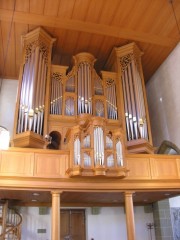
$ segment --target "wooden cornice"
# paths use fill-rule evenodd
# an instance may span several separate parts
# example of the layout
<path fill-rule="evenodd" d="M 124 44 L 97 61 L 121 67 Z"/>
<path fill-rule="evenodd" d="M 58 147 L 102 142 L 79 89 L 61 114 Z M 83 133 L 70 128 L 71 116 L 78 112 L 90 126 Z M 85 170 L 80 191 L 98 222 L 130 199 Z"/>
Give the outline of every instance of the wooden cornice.
<path fill-rule="evenodd" d="M 47 16 L 43 15 L 35 14 L 24 12 L 19 12 L 15 11 L 14 13 L 10 10 L 0 9 L 0 21 L 12 21 L 16 23 L 30 24 L 32 25 L 48 27 L 59 28 L 83 32 L 108 36 L 124 39 L 131 39 L 132 41 L 136 41 L 153 44 L 162 46 L 167 47 L 173 46 L 177 43 L 178 39 L 166 37 L 148 33 L 140 32 L 131 29 L 125 28 L 121 28 L 116 26 L 112 26 L 101 24 L 81 21 L 67 18 Z"/>

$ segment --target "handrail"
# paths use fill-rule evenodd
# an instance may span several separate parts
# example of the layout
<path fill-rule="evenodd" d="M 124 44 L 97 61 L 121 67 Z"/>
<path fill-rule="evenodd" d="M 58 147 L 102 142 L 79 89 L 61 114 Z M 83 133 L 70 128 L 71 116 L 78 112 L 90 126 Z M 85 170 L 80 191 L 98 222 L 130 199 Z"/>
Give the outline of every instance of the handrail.
<path fill-rule="evenodd" d="M 17 240 L 15 239 L 19 240 L 21 239 L 21 235 L 20 228 L 22 221 L 22 216 L 14 209 L 8 208 L 8 213 L 6 217 L 6 228 L 7 230 L 0 235 L 0 240 L 4 240 L 8 239 Z M 12 234 L 12 236 L 11 237 L 8 235 Z M 8 226 L 9 225 L 11 226 Z"/>

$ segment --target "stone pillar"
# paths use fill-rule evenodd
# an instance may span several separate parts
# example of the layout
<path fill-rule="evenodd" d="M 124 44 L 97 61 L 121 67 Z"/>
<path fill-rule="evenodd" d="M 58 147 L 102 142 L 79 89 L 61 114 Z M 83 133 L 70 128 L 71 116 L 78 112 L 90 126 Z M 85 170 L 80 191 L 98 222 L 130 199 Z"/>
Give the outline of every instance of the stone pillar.
<path fill-rule="evenodd" d="M 126 218 L 127 232 L 128 240 L 135 240 L 135 228 L 134 215 L 133 200 L 132 196 L 133 198 L 133 192 L 126 192 L 124 193 L 125 199 L 125 204 Z"/>
<path fill-rule="evenodd" d="M 166 200 L 159 201 L 153 204 L 153 215 L 154 219 L 155 229 L 156 240 L 172 240 L 174 239 L 173 236 L 172 226 L 170 212 L 170 208 L 169 201 L 168 199 L 164 199 Z"/>
<path fill-rule="evenodd" d="M 52 193 L 51 191 L 52 197 L 52 205 L 51 222 L 51 240 L 60 240 L 60 194 L 63 192 L 57 191 L 53 191 Z"/>

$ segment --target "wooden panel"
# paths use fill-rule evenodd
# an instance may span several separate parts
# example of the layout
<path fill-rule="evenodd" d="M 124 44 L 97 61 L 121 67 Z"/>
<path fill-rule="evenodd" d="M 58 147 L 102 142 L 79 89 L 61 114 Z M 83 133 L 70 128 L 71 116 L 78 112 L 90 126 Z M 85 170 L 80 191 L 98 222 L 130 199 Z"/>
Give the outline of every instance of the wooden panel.
<path fill-rule="evenodd" d="M 180 179 L 180 158 L 179 158 L 177 159 L 176 159 L 178 170 L 178 174 Z"/>
<path fill-rule="evenodd" d="M 44 8 L 45 0 L 38 0 L 38 4 L 37 5 L 37 0 L 31 0 L 30 3 L 30 12 L 38 14 L 43 14 Z"/>
<path fill-rule="evenodd" d="M 34 155 L 35 154 L 26 152 L 27 153 L 19 152 L 9 152 L 6 151 L 2 152 L 2 157 L 1 161 L 0 174 L 3 176 L 25 176 L 23 177 L 33 176 L 34 159 Z"/>
<path fill-rule="evenodd" d="M 84 20 L 86 16 L 87 11 L 88 11 L 90 0 L 76 0 L 74 6 L 73 11 L 72 18 L 78 20 Z"/>
<path fill-rule="evenodd" d="M 178 169 L 177 162 L 175 158 L 165 157 L 163 158 L 151 158 L 150 161 L 151 159 L 152 174 L 152 178 L 155 179 L 175 179 L 179 178 L 178 173 Z"/>
<path fill-rule="evenodd" d="M 1 28 L 3 39 L 3 44 L 2 42 L 3 49 L 3 53 L 4 59 L 3 64 L 2 75 L 10 76 L 14 76 L 16 75 L 15 66 L 16 53 L 15 52 L 15 45 L 14 28 L 14 24 L 13 22 L 11 26 L 11 23 L 9 22 L 1 21 Z M 10 68 L 9 66 L 8 64 L 10 64 Z"/>
<path fill-rule="evenodd" d="M 150 162 L 149 158 L 130 158 L 130 157 L 126 159 L 127 164 L 127 168 L 130 170 L 126 179 L 151 179 Z"/>
<path fill-rule="evenodd" d="M 69 221 L 69 210 L 64 210 L 62 211 L 61 209 L 60 220 L 61 218 L 60 223 L 61 225 L 60 230 L 61 228 L 60 232 L 61 236 L 60 239 L 63 240 L 64 240 L 65 237 L 69 235 L 70 224 Z"/>
<path fill-rule="evenodd" d="M 51 1 L 45 1 L 44 11 L 44 15 L 53 16 L 57 16 L 59 7 L 59 4 L 60 0 L 53 0 L 53 5 Z"/>
<path fill-rule="evenodd" d="M 101 13 L 99 19 L 99 21 L 98 22 L 102 24 L 107 24 L 107 25 L 111 24 L 117 9 L 118 9 L 119 3 L 121 1 L 117 0 L 112 1 L 114 2 L 110 1 L 104 1 L 103 8 L 101 9 Z"/>
<path fill-rule="evenodd" d="M 86 13 L 86 21 L 90 22 L 94 22 L 94 23 L 98 22 L 99 18 L 101 15 L 102 9 L 104 4 L 104 0 L 91 0 L 90 3 L 89 8 L 88 6 L 88 11 Z"/>
<path fill-rule="evenodd" d="M 59 239 L 63 240 L 66 239 L 68 235 L 73 236 L 71 237 L 75 240 L 84 240 L 85 238 L 85 214 L 84 210 L 76 210 L 72 209 L 74 210 L 61 210 L 61 238 Z"/>
<path fill-rule="evenodd" d="M 1 0 L 0 3 L 0 8 L 4 9 L 13 10 L 14 8 L 14 1 L 10 0 Z"/>
<path fill-rule="evenodd" d="M 15 6 L 16 11 L 29 12 L 30 6 L 30 1 L 28 0 L 22 0 L 24 1 L 20 0 L 16 0 L 15 3 L 16 1 L 16 8 Z"/>
<path fill-rule="evenodd" d="M 71 230 L 70 234 L 71 234 L 73 239 L 76 240 L 85 240 L 85 214 L 84 210 L 72 210 L 71 213 L 70 217 L 71 219 Z"/>
<path fill-rule="evenodd" d="M 171 1 L 165 1 L 159 0 L 153 1 L 149 4 L 149 0 L 114 0 L 110 1 L 98 0 L 54 0 L 53 5 L 51 0 L 18 0 L 14 1 L 10 0 L 0 0 L 0 18 L 2 27 L 0 35 L 2 35 L 0 42 L 0 62 L 2 62 L 3 53 L 5 52 L 9 29 L 10 24 L 12 20 L 16 23 L 15 28 L 15 32 L 12 26 L 12 33 L 10 38 L 8 54 L 6 59 L 7 67 L 4 71 L 0 65 L 1 70 L 0 75 L 4 74 L 6 78 L 17 78 L 18 74 L 21 44 L 17 45 L 20 41 L 20 35 L 24 33 L 24 28 L 18 23 L 26 24 L 25 28 L 29 26 L 28 31 L 40 26 L 49 27 L 48 32 L 55 37 L 57 36 L 59 41 L 53 54 L 61 54 L 62 58 L 58 56 L 60 61 L 55 64 L 70 65 L 73 54 L 80 50 L 92 52 L 97 59 L 104 59 L 97 63 L 99 70 L 103 68 L 105 59 L 113 47 L 123 45 L 120 40 L 116 45 L 115 41 L 123 39 L 126 43 L 134 40 L 139 46 L 139 43 L 148 43 L 143 56 L 144 73 L 146 81 L 151 76 L 169 54 L 179 41 L 179 35 L 177 26 L 172 9 Z M 180 20 L 180 0 L 174 0 L 173 3 L 178 23 Z M 100 38 L 104 39 L 104 36 L 108 36 L 103 43 Z M 87 35 L 82 34 L 78 35 L 84 31 Z M 13 13 L 14 5 L 16 11 Z M 63 39 L 63 44 L 60 43 Z M 66 29 L 68 29 L 68 35 Z"/>
<path fill-rule="evenodd" d="M 74 6 L 75 2 L 75 0 L 67 0 L 69 1 L 65 0 L 61 0 L 60 3 L 59 9 L 58 16 L 62 17 L 71 18 L 72 16 Z"/>
<path fill-rule="evenodd" d="M 44 154 L 36 153 L 35 156 L 35 161 L 34 176 L 37 177 L 49 177 L 53 178 L 60 177 L 67 177 L 65 174 L 65 173 L 68 168 L 68 157 L 67 155 L 51 154 Z"/>

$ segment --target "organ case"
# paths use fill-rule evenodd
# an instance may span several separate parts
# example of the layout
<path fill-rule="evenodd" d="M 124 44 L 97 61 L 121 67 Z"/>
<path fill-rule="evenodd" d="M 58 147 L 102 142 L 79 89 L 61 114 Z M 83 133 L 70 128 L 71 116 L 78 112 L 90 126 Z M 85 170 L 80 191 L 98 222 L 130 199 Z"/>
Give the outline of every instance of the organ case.
<path fill-rule="evenodd" d="M 83 52 L 78 54 L 73 57 L 74 65 L 70 71 L 67 66 L 52 65 L 50 61 L 51 57 L 52 46 L 55 39 L 50 37 L 43 29 L 39 28 L 23 36 L 23 62 L 20 71 L 20 76 L 19 89 L 16 108 L 13 144 L 19 147 L 32 147 L 43 148 L 48 147 L 53 148 L 53 137 L 59 138 L 54 147 L 70 151 L 69 167 L 66 172 L 71 176 L 94 176 L 125 177 L 127 173 L 125 155 L 128 152 L 139 153 L 152 153 L 153 151 L 150 126 L 142 71 L 141 62 L 141 52 L 138 47 L 134 43 L 114 49 L 107 63 L 108 69 L 110 65 L 111 71 L 102 71 L 98 74 L 94 68 L 94 64 L 96 60 L 92 54 Z M 45 143 L 45 135 L 49 135 L 46 139 L 51 143 Z"/>
<path fill-rule="evenodd" d="M 123 118 L 123 128 L 126 133 L 126 143 L 128 152 L 133 153 L 153 153 L 154 151 L 152 144 L 152 140 L 147 102 L 142 68 L 141 59 L 142 53 L 135 43 L 131 43 L 121 47 L 114 48 L 107 62 L 106 66 L 118 74 L 119 88 L 121 101 L 123 105 L 121 109 Z"/>
<path fill-rule="evenodd" d="M 42 148 L 45 142 L 43 136 L 47 131 L 47 125 L 49 102 L 49 94 L 50 76 L 51 56 L 52 46 L 55 39 L 51 38 L 42 28 L 38 28 L 22 37 L 23 51 L 22 62 L 20 70 L 18 94 L 16 107 L 13 143 L 14 147 L 37 147 Z"/>

